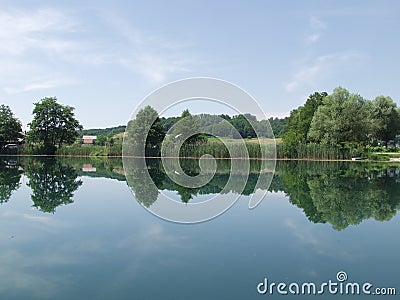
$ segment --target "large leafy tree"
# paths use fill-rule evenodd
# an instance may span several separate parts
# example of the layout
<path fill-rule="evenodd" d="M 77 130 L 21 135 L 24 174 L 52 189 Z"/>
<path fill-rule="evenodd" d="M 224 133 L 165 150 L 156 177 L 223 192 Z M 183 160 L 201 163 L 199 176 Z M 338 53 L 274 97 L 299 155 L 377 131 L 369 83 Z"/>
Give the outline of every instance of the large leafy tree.
<path fill-rule="evenodd" d="M 46 98 L 41 99 L 41 101 L 33 104 L 35 105 L 33 112 L 34 117 L 32 121 L 29 125 L 31 130 L 28 133 L 28 139 L 31 143 L 38 144 L 44 147 L 44 151 L 47 153 L 54 153 L 57 147 L 59 147 L 64 144 L 73 144 L 78 136 L 78 130 L 82 130 L 82 127 L 79 122 L 75 117 L 74 112 L 74 108 L 66 105 L 59 104 L 56 97 Z"/>
<path fill-rule="evenodd" d="M 367 102 L 359 95 L 350 93 L 345 89 L 340 87 L 335 89 L 332 94 L 324 98 L 323 105 L 319 106 L 313 117 L 307 138 L 318 143 L 334 145 L 353 143 L 358 143 L 366 141 L 369 128 Z"/>
<path fill-rule="evenodd" d="M 129 146 L 129 155 L 142 156 L 146 153 L 146 156 L 158 155 L 161 143 L 165 136 L 158 114 L 156 110 L 150 106 L 147 106 L 138 112 L 134 120 L 132 120 L 128 123 L 126 140 L 124 144 Z M 145 153 L 142 152 L 145 150 Z"/>
<path fill-rule="evenodd" d="M 307 135 L 311 126 L 311 123 L 315 113 L 317 110 L 323 103 L 324 98 L 329 95 L 325 92 L 315 92 L 308 97 L 305 104 L 290 112 L 290 116 L 287 122 L 286 132 L 293 131 L 300 137 L 302 143 L 307 141 Z"/>
<path fill-rule="evenodd" d="M 289 118 L 287 119 L 283 137 L 284 142 L 283 147 L 284 150 L 287 155 L 294 156 L 296 155 L 296 151 L 298 144 L 303 143 L 309 142 L 308 133 L 310 129 L 312 120 L 317 109 L 323 104 L 324 98 L 329 95 L 325 92 L 315 92 L 309 96 L 304 105 L 297 108 L 291 111 Z"/>
<path fill-rule="evenodd" d="M 378 96 L 371 102 L 370 109 L 371 130 L 372 136 L 374 139 L 382 141 L 387 144 L 388 141 L 395 139 L 396 135 L 400 133 L 400 116 L 397 107 L 396 103 L 389 97 L 382 96 Z"/>
<path fill-rule="evenodd" d="M 17 142 L 20 137 L 22 137 L 22 127 L 21 123 L 18 119 L 14 117 L 14 115 L 9 106 L 4 105 L 0 105 L 0 149 L 4 147 L 7 143 L 13 143 Z"/>

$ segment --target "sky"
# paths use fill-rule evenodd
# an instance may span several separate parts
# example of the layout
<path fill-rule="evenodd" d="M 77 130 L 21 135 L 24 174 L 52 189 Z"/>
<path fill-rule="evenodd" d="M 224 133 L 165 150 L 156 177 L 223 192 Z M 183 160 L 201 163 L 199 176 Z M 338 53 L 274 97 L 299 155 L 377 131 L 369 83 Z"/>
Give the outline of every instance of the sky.
<path fill-rule="evenodd" d="M 135 108 L 149 93 L 170 82 L 191 77 L 209 77 L 222 79 L 240 86 L 256 99 L 268 116 L 286 117 L 291 110 L 304 103 L 308 95 L 316 91 L 332 92 L 334 88 L 341 86 L 368 99 L 381 95 L 389 96 L 400 105 L 400 58 L 400 2 L 395 0 L 370 1 L 366 0 L 284 1 L 209 1 L 151 1 L 0 1 L 0 103 L 9 105 L 26 130 L 32 118 L 33 104 L 43 98 L 56 96 L 59 102 L 74 107 L 76 116 L 85 128 L 103 128 L 126 124 Z M 194 107 L 192 113 L 223 113 L 217 107 Z"/>

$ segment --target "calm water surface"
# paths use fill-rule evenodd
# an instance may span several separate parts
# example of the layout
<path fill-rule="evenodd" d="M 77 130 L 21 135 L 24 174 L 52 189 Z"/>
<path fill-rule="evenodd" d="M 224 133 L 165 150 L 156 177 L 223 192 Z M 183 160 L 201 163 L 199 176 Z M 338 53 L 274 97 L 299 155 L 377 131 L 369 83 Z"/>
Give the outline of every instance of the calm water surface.
<path fill-rule="evenodd" d="M 353 297 L 336 295 L 300 296 L 258 295 L 256 287 L 265 277 L 274 282 L 325 282 L 336 279 L 337 272 L 345 271 L 352 282 L 370 282 L 379 287 L 395 287 L 400 293 L 400 227 L 398 211 L 400 207 L 400 165 L 361 163 L 333 163 L 279 162 L 267 196 L 258 208 L 249 211 L 247 204 L 257 180 L 257 163 L 253 161 L 247 186 L 238 202 L 228 211 L 216 219 L 196 225 L 180 225 L 164 221 L 147 212 L 141 205 L 148 206 L 155 202 L 159 192 L 166 193 L 178 201 L 189 202 L 204 201 L 221 190 L 228 179 L 229 161 L 218 162 L 218 173 L 207 186 L 196 189 L 186 189 L 175 185 L 164 172 L 158 160 L 148 161 L 149 171 L 159 190 L 149 190 L 139 174 L 132 174 L 131 187 L 126 184 L 121 159 L 56 159 L 10 158 L 2 157 L 0 169 L 0 299 L 273 299 L 287 298 L 302 299 L 384 298 L 396 299 L 400 296 L 363 296 Z M 197 162 L 185 160 L 182 165 L 188 174 L 199 173 Z M 136 193 L 137 202 L 133 196 L 131 189 Z"/>

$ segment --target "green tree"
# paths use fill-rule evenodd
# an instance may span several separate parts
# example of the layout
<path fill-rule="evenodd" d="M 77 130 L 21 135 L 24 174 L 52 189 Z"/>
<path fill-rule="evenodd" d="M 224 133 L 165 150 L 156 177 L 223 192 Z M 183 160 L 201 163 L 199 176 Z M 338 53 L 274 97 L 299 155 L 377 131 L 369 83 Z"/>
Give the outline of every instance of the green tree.
<path fill-rule="evenodd" d="M 273 131 L 274 135 L 277 138 L 282 138 L 285 130 L 285 127 L 289 118 L 288 117 L 284 118 L 276 118 L 278 117 L 272 118 L 272 117 L 268 119 L 268 120 Z M 261 119 L 260 124 L 266 123 L 267 122 L 266 120 L 262 120 Z"/>
<path fill-rule="evenodd" d="M 156 110 L 150 106 L 146 106 L 137 113 L 136 118 L 128 123 L 127 132 L 127 136 L 125 142 L 126 150 L 129 150 L 129 155 L 142 156 L 149 156 L 158 155 L 160 150 L 161 143 L 165 136 L 158 114 Z"/>
<path fill-rule="evenodd" d="M 386 145 L 389 140 L 395 140 L 396 135 L 400 133 L 400 117 L 399 112 L 397 108 L 397 104 L 389 97 L 382 96 L 378 96 L 371 102 L 370 109 L 371 130 L 372 136 L 375 139 L 384 142 Z"/>
<path fill-rule="evenodd" d="M 77 132 L 83 128 L 75 117 L 73 107 L 62 105 L 58 103 L 55 97 L 41 99 L 43 100 L 34 104 L 35 106 L 33 112 L 34 117 L 32 121 L 29 125 L 31 130 L 28 133 L 28 140 L 32 143 L 43 147 L 44 153 L 53 154 L 57 148 L 64 144 L 70 144 L 74 143 L 79 134 Z"/>
<path fill-rule="evenodd" d="M 290 157 L 297 157 L 297 149 L 299 144 L 303 144 L 309 142 L 308 134 L 311 126 L 311 123 L 315 113 L 320 106 L 323 105 L 324 98 L 329 95 L 325 92 L 315 92 L 308 97 L 304 106 L 301 106 L 296 109 L 291 111 L 290 115 L 287 120 L 283 136 L 283 147 L 284 153 Z"/>
<path fill-rule="evenodd" d="M 340 87 L 335 89 L 331 95 L 325 97 L 322 105 L 319 106 L 313 117 L 308 134 L 310 140 L 318 143 L 334 145 L 358 143 L 367 141 L 367 136 L 369 129 L 367 103 L 359 94 L 351 94 L 345 89 Z"/>
<path fill-rule="evenodd" d="M 28 185 L 32 191 L 31 197 L 34 204 L 33 206 L 46 213 L 54 213 L 57 207 L 59 206 L 73 203 L 73 194 L 82 184 L 82 180 L 76 180 L 78 175 L 75 169 L 70 165 L 61 163 L 61 162 L 55 159 L 46 159 L 44 160 L 40 160 L 30 161 L 26 164 L 25 169 L 26 174 L 29 179 Z"/>
<path fill-rule="evenodd" d="M 4 105 L 0 105 L 0 149 L 4 147 L 7 143 L 14 143 L 18 142 L 18 139 L 22 137 L 22 127 L 21 123 L 18 119 L 14 117 L 14 115 L 9 106 Z"/>
<path fill-rule="evenodd" d="M 255 131 L 254 128 L 258 122 L 257 123 L 256 117 L 249 114 L 244 115 L 242 113 L 241 115 L 233 116 L 229 121 L 235 128 L 241 136 L 234 135 L 234 138 L 253 138 L 257 136 Z"/>
<path fill-rule="evenodd" d="M 187 109 L 182 112 L 178 122 L 175 124 L 171 133 L 173 135 L 173 139 L 180 140 L 190 136 L 190 137 L 186 139 L 184 144 L 194 144 L 197 142 L 203 141 L 204 139 L 203 135 L 198 133 L 201 129 L 199 122 L 199 117 L 191 115 L 188 109 Z"/>
<path fill-rule="evenodd" d="M 98 135 L 95 143 L 97 144 L 95 145 L 105 146 L 107 142 L 107 136 L 101 135 L 99 137 Z"/>
<path fill-rule="evenodd" d="M 309 96 L 304 105 L 290 112 L 290 116 L 287 122 L 286 130 L 287 132 L 294 131 L 298 136 L 301 142 L 308 142 L 307 135 L 311 126 L 311 123 L 315 113 L 319 107 L 323 104 L 324 98 L 329 95 L 325 92 L 315 92 Z"/>
<path fill-rule="evenodd" d="M 298 146 L 303 142 L 302 137 L 302 135 L 294 130 L 290 130 L 285 132 L 283 140 L 283 146 L 282 144 L 284 154 L 288 156 L 289 157 L 297 157 L 298 155 Z"/>

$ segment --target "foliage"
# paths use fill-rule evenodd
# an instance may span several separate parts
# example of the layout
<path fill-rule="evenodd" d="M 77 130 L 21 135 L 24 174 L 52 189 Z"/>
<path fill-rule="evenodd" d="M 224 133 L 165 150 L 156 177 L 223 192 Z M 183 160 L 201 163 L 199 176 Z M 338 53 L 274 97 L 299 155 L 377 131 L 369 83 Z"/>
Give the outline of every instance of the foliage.
<path fill-rule="evenodd" d="M 198 133 L 201 131 L 200 121 L 200 117 L 191 115 L 188 109 L 187 109 L 182 112 L 178 122 L 170 129 L 173 129 L 169 132 L 173 141 L 185 141 L 184 144 L 188 145 L 195 144 L 199 142 L 204 141 L 204 136 Z"/>
<path fill-rule="evenodd" d="M 362 143 L 366 142 L 369 128 L 368 119 L 367 104 L 366 100 L 357 94 L 351 94 L 345 89 L 340 87 L 335 89 L 332 94 L 324 98 L 323 105 L 319 106 L 312 120 L 308 136 L 309 140 L 319 143 L 333 145 L 337 145 L 345 143 Z"/>
<path fill-rule="evenodd" d="M 279 138 L 283 137 L 285 129 L 287 125 L 289 117 L 283 118 L 276 118 L 278 117 L 272 118 L 272 117 L 268 119 L 268 121 L 276 138 Z M 265 120 L 260 121 L 260 123 L 266 122 L 265 121 Z"/>
<path fill-rule="evenodd" d="M 304 158 L 309 157 L 309 150 L 306 155 L 300 148 L 307 149 L 309 144 L 314 143 L 320 145 L 326 145 L 337 149 L 338 154 L 337 157 L 348 158 L 347 154 L 350 153 L 361 155 L 366 150 L 371 152 L 371 148 L 367 149 L 368 144 L 373 145 L 378 145 L 381 141 L 387 146 L 389 141 L 395 140 L 400 131 L 400 115 L 396 103 L 389 97 L 380 96 L 372 101 L 365 100 L 359 94 L 352 94 L 345 89 L 339 87 L 330 95 L 324 92 L 311 94 L 305 104 L 292 111 L 286 125 L 283 138 L 282 152 L 284 156 L 294 158 Z M 381 151 L 387 151 L 386 147 Z"/>
<path fill-rule="evenodd" d="M 254 138 L 257 136 L 255 131 L 252 125 L 249 120 L 256 121 L 255 117 L 249 114 L 245 115 L 241 115 L 233 116 L 229 121 L 235 128 L 238 132 L 241 135 L 239 136 L 235 134 L 232 138 Z"/>
<path fill-rule="evenodd" d="M 7 144 L 12 143 L 17 143 L 18 139 L 22 137 L 22 127 L 21 123 L 18 119 L 14 117 L 14 115 L 9 106 L 4 105 L 0 105 L 0 150 Z"/>
<path fill-rule="evenodd" d="M 323 105 L 324 98 L 329 95 L 325 92 L 315 92 L 309 96 L 304 105 L 297 108 L 291 111 L 290 116 L 287 121 L 287 124 L 285 128 L 285 133 L 284 137 L 286 137 L 286 133 L 295 133 L 298 141 L 304 143 L 309 141 L 307 137 L 311 124 L 313 118 L 315 113 L 320 106 Z"/>
<path fill-rule="evenodd" d="M 80 131 L 79 132 L 79 136 L 81 137 L 84 135 L 91 135 L 100 137 L 101 136 L 107 137 L 111 137 L 118 134 L 125 132 L 126 127 L 125 125 L 122 125 L 114 127 L 99 129 L 84 129 Z"/>
<path fill-rule="evenodd" d="M 285 154 L 290 157 L 298 157 L 299 153 L 298 153 L 297 149 L 300 144 L 304 144 L 310 141 L 308 137 L 309 130 L 315 113 L 319 107 L 323 104 L 324 98 L 329 95 L 325 92 L 315 92 L 309 96 L 304 106 L 301 106 L 296 109 L 292 110 L 286 122 L 286 125 L 284 129 L 283 140 L 283 150 Z"/>
<path fill-rule="evenodd" d="M 168 118 L 162 117 L 158 120 L 160 120 L 160 125 L 163 131 L 163 132 L 167 133 L 170 128 L 178 121 L 180 117 L 170 117 Z"/>
<path fill-rule="evenodd" d="M 366 156 L 369 160 L 376 161 L 389 161 L 391 157 L 391 156 L 386 154 L 372 153 L 367 153 Z"/>
<path fill-rule="evenodd" d="M 146 106 L 137 113 L 136 118 L 128 123 L 127 134 L 125 142 L 127 144 L 129 144 L 131 152 L 130 155 L 141 156 L 149 156 L 158 155 L 160 149 L 161 143 L 165 136 L 165 134 L 161 126 L 160 121 L 158 114 L 156 110 L 150 106 Z"/>
<path fill-rule="evenodd" d="M 399 111 L 395 102 L 389 97 L 382 96 L 378 96 L 371 102 L 370 107 L 370 111 L 371 133 L 373 139 L 380 141 L 383 141 L 387 146 L 388 140 L 394 140 L 396 136 L 400 131 L 400 116 Z"/>
<path fill-rule="evenodd" d="M 40 102 L 34 103 L 35 106 L 33 112 L 34 117 L 31 123 L 29 124 L 30 130 L 27 135 L 28 141 L 33 144 L 39 144 L 39 146 L 43 147 L 43 152 L 47 154 L 54 154 L 55 150 L 65 144 L 73 144 L 78 136 L 77 130 L 83 129 L 74 115 L 74 108 L 69 106 L 62 105 L 58 103 L 56 97 L 51 98 L 43 98 Z"/>

